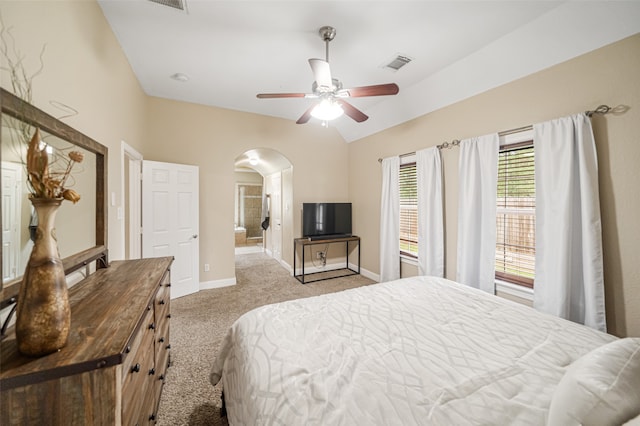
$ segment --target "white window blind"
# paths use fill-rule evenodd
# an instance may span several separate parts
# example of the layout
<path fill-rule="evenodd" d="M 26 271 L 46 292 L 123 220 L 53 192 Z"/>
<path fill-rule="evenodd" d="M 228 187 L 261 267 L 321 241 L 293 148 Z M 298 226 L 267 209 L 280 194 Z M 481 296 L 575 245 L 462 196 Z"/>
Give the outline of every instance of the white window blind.
<path fill-rule="evenodd" d="M 418 252 L 417 197 L 417 188 L 416 165 L 415 163 L 401 165 L 399 175 L 400 209 L 400 250 L 401 254 L 411 256 L 417 258 Z"/>
<path fill-rule="evenodd" d="M 529 287 L 533 287 L 535 264 L 535 191 L 534 168 L 534 151 L 532 141 L 511 145 L 502 149 L 499 154 L 497 196 L 497 218 L 496 263 L 496 278 Z"/>

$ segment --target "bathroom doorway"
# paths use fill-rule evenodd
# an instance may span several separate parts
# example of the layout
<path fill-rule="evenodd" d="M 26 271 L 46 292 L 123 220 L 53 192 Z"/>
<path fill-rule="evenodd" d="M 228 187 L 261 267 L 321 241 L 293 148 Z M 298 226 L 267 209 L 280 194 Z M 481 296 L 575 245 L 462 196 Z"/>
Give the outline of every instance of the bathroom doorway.
<path fill-rule="evenodd" d="M 293 243 L 293 167 L 290 161 L 278 151 L 268 148 L 256 148 L 244 152 L 235 159 L 235 202 L 234 209 L 235 253 L 240 254 L 263 251 L 289 269 L 292 261 Z"/>
<path fill-rule="evenodd" d="M 263 229 L 261 225 L 263 221 L 263 207 L 265 200 L 263 177 L 258 172 L 251 170 L 235 172 L 235 200 L 234 223 L 235 243 L 236 251 L 245 252 L 263 251 Z"/>

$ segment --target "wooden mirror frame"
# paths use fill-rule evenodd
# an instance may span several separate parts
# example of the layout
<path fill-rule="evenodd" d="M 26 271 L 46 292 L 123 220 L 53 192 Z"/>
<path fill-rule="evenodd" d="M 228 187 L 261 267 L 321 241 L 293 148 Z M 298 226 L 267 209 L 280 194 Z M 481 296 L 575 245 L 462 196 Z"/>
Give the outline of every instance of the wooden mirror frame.
<path fill-rule="evenodd" d="M 96 207 L 95 230 L 95 246 L 74 254 L 62 259 L 65 274 L 69 274 L 84 267 L 88 266 L 91 262 L 96 261 L 96 268 L 108 267 L 107 232 L 107 193 L 106 189 L 107 177 L 107 147 L 90 138 L 48 114 L 0 87 L 0 108 L 1 114 L 6 114 L 77 146 L 82 148 L 96 155 L 96 178 L 95 199 Z M 2 285 L 0 295 L 0 310 L 16 302 L 19 288 L 22 277 Z M 0 243 L 0 269 L 2 266 L 2 248 Z M 0 216 L 0 228 L 2 224 Z"/>

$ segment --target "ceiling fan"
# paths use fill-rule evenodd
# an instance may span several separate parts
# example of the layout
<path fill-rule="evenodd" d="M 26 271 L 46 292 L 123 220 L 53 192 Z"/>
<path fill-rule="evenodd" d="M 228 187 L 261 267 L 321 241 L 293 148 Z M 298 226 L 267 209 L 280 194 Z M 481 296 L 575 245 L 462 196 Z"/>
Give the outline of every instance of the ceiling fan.
<path fill-rule="evenodd" d="M 257 95 L 258 99 L 279 98 L 306 98 L 319 99 L 316 103 L 306 110 L 296 123 L 301 124 L 307 123 L 312 116 L 321 119 L 324 125 L 329 121 L 338 117 L 344 113 L 357 122 L 363 122 L 369 117 L 344 99 L 351 97 L 360 97 L 394 95 L 399 92 L 399 86 L 394 83 L 357 87 L 344 89 L 342 83 L 337 79 L 332 77 L 329 64 L 329 42 L 333 40 L 336 34 L 335 28 L 328 26 L 324 26 L 319 29 L 319 34 L 326 46 L 326 59 L 308 59 L 315 79 L 312 85 L 312 93 L 262 93 Z"/>

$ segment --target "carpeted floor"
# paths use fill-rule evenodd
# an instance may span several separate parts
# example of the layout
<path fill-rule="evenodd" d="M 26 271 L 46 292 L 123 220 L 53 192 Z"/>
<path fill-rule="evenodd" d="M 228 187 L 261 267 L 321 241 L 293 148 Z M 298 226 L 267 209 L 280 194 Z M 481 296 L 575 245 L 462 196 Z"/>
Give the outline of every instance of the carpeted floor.
<path fill-rule="evenodd" d="M 213 386 L 208 381 L 211 366 L 227 330 L 237 318 L 251 309 L 268 304 L 343 290 L 373 283 L 373 281 L 359 275 L 333 279 L 302 285 L 274 260 L 263 253 L 236 255 L 236 286 L 201 291 L 195 294 L 176 299 L 171 302 L 171 366 L 168 371 L 160 403 L 158 425 L 227 425 L 226 418 L 220 417 L 221 385 Z"/>

